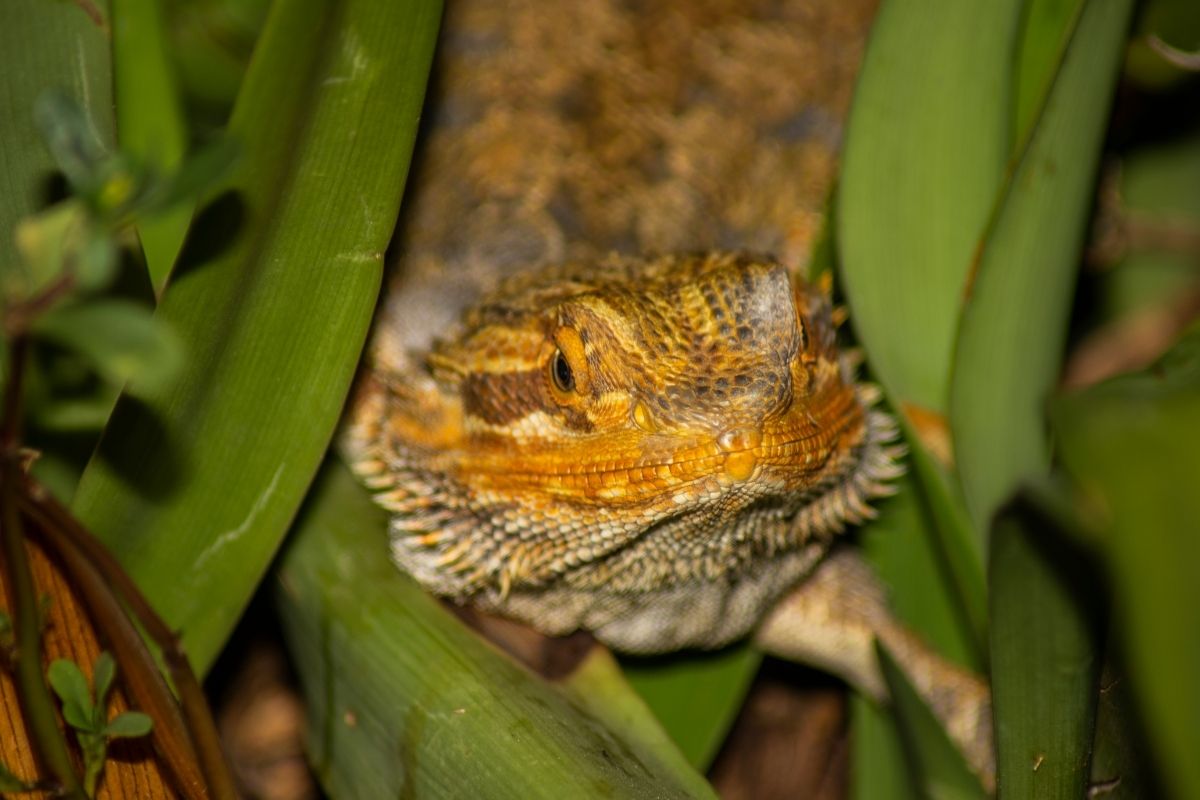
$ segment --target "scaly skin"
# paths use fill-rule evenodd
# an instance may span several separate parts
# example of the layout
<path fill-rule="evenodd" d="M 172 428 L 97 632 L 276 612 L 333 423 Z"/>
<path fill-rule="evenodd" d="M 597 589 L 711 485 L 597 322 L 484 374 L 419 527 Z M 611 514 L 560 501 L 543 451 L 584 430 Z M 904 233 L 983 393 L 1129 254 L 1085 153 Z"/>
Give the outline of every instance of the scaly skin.
<path fill-rule="evenodd" d="M 343 444 L 348 458 L 392 515 L 395 560 L 433 592 L 511 616 L 553 635 L 584 627 L 618 649 L 645 653 L 721 644 L 752 632 L 767 650 L 828 665 L 873 697 L 885 699 L 872 648 L 876 637 L 892 649 L 987 783 L 992 769 L 986 686 L 939 660 L 893 621 L 871 574 L 843 553 L 826 558 L 843 526 L 863 520 L 898 469 L 893 426 L 837 347 L 828 296 L 804 280 L 836 169 L 836 148 L 875 0 L 598 0 L 577 4 L 461 0 L 449 3 L 433 86 L 395 248 L 398 256 Z M 570 381 L 556 375 L 560 353 Z"/>
<path fill-rule="evenodd" d="M 356 469 L 393 516 L 394 554 L 398 563 L 436 593 L 512 616 L 554 635 L 585 628 L 619 650 L 647 653 L 719 645 L 746 634 L 780 595 L 807 573 L 846 524 L 870 517 L 869 499 L 887 493 L 886 481 L 899 474 L 894 425 L 886 415 L 869 409 L 876 392 L 855 382 L 836 346 L 828 301 L 769 260 L 726 254 L 643 260 L 613 258 L 596 264 L 546 269 L 508 283 L 468 312 L 454 338 L 440 342 L 428 356 L 428 373 L 373 376 L 357 401 L 349 441 Z"/>

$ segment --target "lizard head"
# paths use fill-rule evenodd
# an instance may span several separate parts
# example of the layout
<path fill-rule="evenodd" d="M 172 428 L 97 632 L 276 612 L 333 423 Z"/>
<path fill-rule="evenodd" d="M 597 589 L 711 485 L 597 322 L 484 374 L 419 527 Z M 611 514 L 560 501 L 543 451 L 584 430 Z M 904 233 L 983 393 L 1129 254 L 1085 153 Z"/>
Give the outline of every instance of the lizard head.
<path fill-rule="evenodd" d="M 347 449 L 357 471 L 391 511 L 395 553 L 402 566 L 435 591 L 460 598 L 490 595 L 497 605 L 511 592 L 567 581 L 612 583 L 612 556 L 653 540 L 648 557 L 673 558 L 672 548 L 690 549 L 708 573 L 719 574 L 754 555 L 717 556 L 723 537 L 742 535 L 755 553 L 795 547 L 869 515 L 866 500 L 885 491 L 883 481 L 895 474 L 891 423 L 871 408 L 873 393 L 853 380 L 852 369 L 838 351 L 827 294 L 802 284 L 776 262 L 743 255 L 718 254 L 554 267 L 506 283 L 465 314 L 457 331 L 435 345 L 420 367 L 396 375 L 380 369 L 367 376 L 353 407 Z M 665 564 L 650 583 L 660 586 L 683 578 Z M 751 517 L 771 522 L 756 529 L 737 523 Z"/>

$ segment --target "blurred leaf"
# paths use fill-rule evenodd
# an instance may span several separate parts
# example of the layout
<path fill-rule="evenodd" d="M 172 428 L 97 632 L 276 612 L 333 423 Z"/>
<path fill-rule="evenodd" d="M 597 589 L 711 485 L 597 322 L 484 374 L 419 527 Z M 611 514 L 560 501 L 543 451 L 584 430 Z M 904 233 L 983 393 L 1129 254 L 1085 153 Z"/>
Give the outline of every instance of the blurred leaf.
<path fill-rule="evenodd" d="M 1050 91 L 1066 46 L 1087 0 L 1028 0 L 1025 5 L 1016 63 L 1014 132 L 1013 141 L 1018 148 L 1027 140 Z"/>
<path fill-rule="evenodd" d="M 110 145 L 113 130 L 111 84 L 107 37 L 102 21 L 91 18 L 81 4 L 23 0 L 8 0 L 0 4 L 0 53 L 4 54 L 5 69 L 0 69 L 0 170 L 5 182 L 0 195 L 0 265 L 12 265 L 18 260 L 15 246 L 9 234 L 22 219 L 45 207 L 54 198 L 48 195 L 50 180 L 56 168 L 34 124 L 35 99 L 48 87 L 56 87 L 83 101 L 89 129 L 102 145 Z M 72 42 L 72 46 L 64 49 L 62 42 Z"/>
<path fill-rule="evenodd" d="M 220 124 L 228 114 L 249 61 L 252 49 L 271 5 L 269 0 L 166 0 L 165 5 L 173 57 L 177 63 L 183 91 L 194 121 L 198 118 L 201 124 Z"/>
<path fill-rule="evenodd" d="M 1129 0 L 1090 0 L 1077 21 L 1049 96 L 998 204 L 994 220 L 982 242 L 978 264 L 967 290 L 955 356 L 950 415 L 959 473 L 968 509 L 981 535 L 999 503 L 1013 492 L 1020 479 L 1046 470 L 1050 453 L 1045 434 L 1044 403 L 1059 373 L 1080 249 L 1093 199 L 1094 179 L 1132 4 Z"/>
<path fill-rule="evenodd" d="M 947 410 L 949 373 L 962 293 L 973 255 L 999 189 L 1010 150 L 1011 116 L 1008 103 L 997 100 L 1010 96 L 1013 50 L 1021 3 L 1015 0 L 976 4 L 944 0 L 894 0 L 883 5 L 874 25 L 855 94 L 847 134 L 837 216 L 843 281 L 857 335 L 870 356 L 872 369 L 899 410 L 911 403 L 937 413 Z"/>
<path fill-rule="evenodd" d="M 386 515 L 340 463 L 330 462 L 319 478 L 280 565 L 278 595 L 286 635 L 307 701 L 310 758 L 326 791 L 333 797 L 428 797 L 556 798 L 578 796 L 653 797 L 712 797 L 711 791 L 669 742 L 602 652 L 563 688 L 544 682 L 487 645 L 385 557 Z"/>
<path fill-rule="evenodd" d="M 884 678 L 888 688 L 905 752 L 921 782 L 920 796 L 937 800 L 984 798 L 986 794 L 932 713 L 925 705 L 886 649 L 878 644 L 876 648 Z"/>
<path fill-rule="evenodd" d="M 7 299 L 27 299 L 46 289 L 67 272 L 74 272 L 81 288 L 93 288 L 104 285 L 111 279 L 116 261 L 113 245 L 105 239 L 98 245 L 93 243 L 97 234 L 82 203 L 76 200 L 68 200 L 19 221 L 15 227 L 14 240 L 20 257 L 18 261 L 0 266 L 3 282 L 1 287 Z"/>
<path fill-rule="evenodd" d="M 904 549 L 901 568 L 891 568 L 886 575 L 891 580 L 899 580 L 895 594 L 900 598 L 911 596 L 925 598 L 926 606 L 911 615 L 911 624 L 926 634 L 936 634 L 935 640 L 962 664 L 981 671 L 987 656 L 987 605 L 984 571 L 954 474 L 935 461 L 915 435 L 908 433 L 910 470 L 909 489 L 921 502 L 921 514 L 905 508 L 903 522 L 898 523 L 905 533 L 892 544 L 894 550 Z M 949 611 L 958 625 L 953 635 L 940 621 Z M 935 583 L 945 588 L 932 588 Z M 920 565 L 912 563 L 914 556 Z"/>
<path fill-rule="evenodd" d="M 203 673 L 221 647 L 275 552 L 329 443 L 366 335 L 381 279 L 382 257 L 397 215 L 440 13 L 437 2 L 374 3 L 303 0 L 275 5 L 230 124 L 230 135 L 241 142 L 243 157 L 226 190 L 197 218 L 157 313 L 178 333 L 188 351 L 185 367 L 168 387 L 120 400 L 97 452 L 83 476 L 73 506 L 81 519 L 111 549 L 167 622 L 182 631 L 184 645 L 197 670 Z"/>
<path fill-rule="evenodd" d="M 921 633 L 922 637 L 955 662 L 980 670 L 983 662 L 983 643 L 975 641 L 969 614 L 946 577 L 945 567 L 935 541 L 929 534 L 929 516 L 919 490 L 917 476 L 911 472 L 898 481 L 899 493 L 880 504 L 878 518 L 864 525 L 858 536 L 865 555 L 887 586 L 891 606 L 898 618 Z M 889 710 L 880 710 L 858 697 L 852 704 L 854 739 L 853 796 L 861 799 L 922 797 L 913 772 L 905 761 L 899 732 Z M 981 575 L 972 590 L 980 593 L 977 600 L 985 611 Z"/>
<path fill-rule="evenodd" d="M 106 724 L 103 730 L 103 734 L 108 737 L 119 738 L 133 738 L 147 735 L 153 727 L 152 719 L 144 713 L 127 711 L 117 715 Z"/>
<path fill-rule="evenodd" d="M 47 674 L 48 681 L 61 702 L 63 718 L 74 728 L 85 731 L 91 729 L 94 706 L 91 693 L 88 687 L 86 679 L 76 662 L 65 659 L 57 659 L 50 664 Z"/>
<path fill-rule="evenodd" d="M 96 705 L 103 711 L 106 707 L 108 696 L 116 671 L 116 664 L 111 654 L 107 651 L 102 651 L 97 658 L 93 670 L 93 685 Z"/>
<path fill-rule="evenodd" d="M 188 137 L 182 106 L 168 49 L 168 43 L 159 0 L 112 0 L 114 92 L 116 96 L 118 140 L 123 151 L 134 154 L 143 164 L 151 165 L 157 174 L 170 174 L 182 161 Z M 199 192 L 189 196 L 193 203 L 177 206 L 158 218 L 139 220 L 138 230 L 155 292 L 160 292 L 181 245 Z"/>
<path fill-rule="evenodd" d="M 1143 33 L 1157 37 L 1166 44 L 1180 51 L 1200 51 L 1200 7 L 1192 0 L 1149 0 L 1143 4 L 1139 28 Z"/>
<path fill-rule="evenodd" d="M 1200 562 L 1200 496 L 1196 489 L 1196 476 L 1200 474 L 1200 326 L 1193 326 L 1165 358 L 1145 372 L 1124 376 L 1054 402 L 1051 416 L 1064 464 L 1079 484 L 1084 513 L 1101 521 L 1101 541 L 1114 584 L 1114 613 L 1128 666 L 1148 730 L 1149 749 L 1161 766 L 1171 797 L 1200 797 L 1200 730 L 1195 723 L 1200 716 L 1200 634 L 1191 611 L 1200 607 L 1200 585 L 1195 576 L 1195 565 Z"/>
<path fill-rule="evenodd" d="M 706 769 L 715 757 L 744 700 L 763 656 L 746 642 L 712 653 L 689 653 L 662 659 L 624 659 L 622 665 L 628 682 L 641 696 L 664 728 L 692 765 L 698 769 Z"/>
<path fill-rule="evenodd" d="M 39 95 L 34 106 L 34 118 L 45 144 L 55 164 L 78 194 L 86 197 L 99 190 L 98 174 L 108 155 L 106 147 L 100 142 L 83 106 L 73 96 L 56 88 L 50 88 Z"/>
<path fill-rule="evenodd" d="M 199 196 L 209 193 L 232 173 L 237 161 L 238 149 L 236 142 L 228 138 L 217 138 L 188 155 L 171 174 L 159 179 L 145 197 L 139 208 L 140 213 L 151 216 L 170 212 L 183 206 L 190 217 L 191 207 Z"/>
<path fill-rule="evenodd" d="M 130 301 L 105 299 L 66 305 L 54 309 L 36 321 L 34 331 L 38 335 L 83 354 L 105 379 L 117 386 L 132 382 L 131 392 L 138 396 L 161 392 L 179 372 L 183 358 L 181 343 L 171 330 L 146 307 Z"/>
<path fill-rule="evenodd" d="M 1096 276 L 1099 283 L 1098 313 L 1102 318 L 1111 319 L 1150 307 L 1169 304 L 1190 288 L 1194 291 L 1200 278 L 1197 266 L 1200 237 L 1200 130 L 1170 141 L 1153 141 L 1131 152 L 1121 163 L 1117 190 L 1127 249 L 1120 262 Z"/>
<path fill-rule="evenodd" d="M 857 694 L 850 697 L 851 727 L 853 734 L 853 758 L 850 797 L 854 800 L 924 800 L 903 751 L 895 720 L 889 710 L 881 709 L 863 696 Z"/>
<path fill-rule="evenodd" d="M 998 782 L 1008 797 L 1079 798 L 1086 794 L 1090 776 L 1089 759 L 1093 743 L 1099 661 L 1101 602 L 1093 566 L 1070 542 L 1055 531 L 1046 514 L 1030 502 L 1029 495 L 1022 495 L 1000 511 L 993 525 L 989 563 L 991 610 L 991 674 L 996 735 Z"/>

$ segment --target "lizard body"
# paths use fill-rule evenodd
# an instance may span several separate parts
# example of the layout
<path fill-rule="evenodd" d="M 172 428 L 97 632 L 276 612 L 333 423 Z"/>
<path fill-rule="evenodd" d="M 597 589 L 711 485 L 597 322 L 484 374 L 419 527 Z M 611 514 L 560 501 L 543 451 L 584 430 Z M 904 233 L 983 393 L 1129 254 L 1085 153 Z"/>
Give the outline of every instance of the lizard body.
<path fill-rule="evenodd" d="M 837 144 L 875 0 L 841 3 L 812 0 L 615 0 L 582 4 L 459 0 L 449 3 L 425 120 L 395 245 L 396 261 L 343 444 L 348 460 L 392 515 L 393 552 L 399 564 L 434 593 L 511 616 L 553 635 L 584 627 L 617 649 L 643 653 L 720 645 L 754 630 L 767 649 L 833 666 L 873 697 L 884 697 L 871 643 L 878 637 L 899 652 L 986 782 L 991 769 L 986 687 L 940 662 L 894 623 L 870 574 L 841 556 L 826 557 L 842 529 L 871 515 L 869 504 L 900 471 L 894 426 L 838 347 L 828 293 L 804 279 L 836 170 Z"/>

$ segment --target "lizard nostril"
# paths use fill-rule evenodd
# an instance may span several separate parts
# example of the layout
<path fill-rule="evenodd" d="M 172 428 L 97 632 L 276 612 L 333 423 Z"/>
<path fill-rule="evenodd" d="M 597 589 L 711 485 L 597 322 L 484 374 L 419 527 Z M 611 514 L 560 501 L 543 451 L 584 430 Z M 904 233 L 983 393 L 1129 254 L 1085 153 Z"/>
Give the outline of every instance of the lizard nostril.
<path fill-rule="evenodd" d="M 749 450 L 758 447 L 761 443 L 761 431 L 757 428 L 744 426 L 729 429 L 720 434 L 717 440 L 718 446 L 726 453 Z"/>
<path fill-rule="evenodd" d="M 757 462 L 755 450 L 761 443 L 761 431 L 754 427 L 737 427 L 724 431 L 717 439 L 718 447 L 726 453 L 724 468 L 726 476 L 735 481 L 745 481 L 753 475 Z"/>

